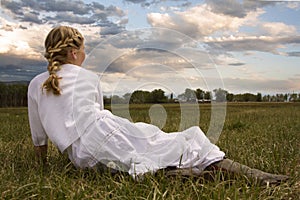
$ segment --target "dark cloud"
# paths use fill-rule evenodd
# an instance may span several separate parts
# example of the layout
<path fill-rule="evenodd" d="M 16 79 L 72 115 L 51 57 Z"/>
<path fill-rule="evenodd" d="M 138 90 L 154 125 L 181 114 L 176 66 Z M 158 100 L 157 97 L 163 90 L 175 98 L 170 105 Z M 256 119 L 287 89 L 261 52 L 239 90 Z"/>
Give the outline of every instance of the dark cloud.
<path fill-rule="evenodd" d="M 172 62 L 175 58 L 179 58 L 179 56 L 167 51 L 157 49 L 149 48 L 145 48 L 143 49 L 137 49 L 133 52 L 135 53 L 125 52 L 119 57 L 112 62 L 106 70 L 106 72 L 110 72 L 110 73 L 114 72 L 125 73 L 129 72 L 135 68 L 137 68 L 149 65 L 168 65 L 168 61 L 173 63 L 170 67 L 169 65 L 170 68 L 183 69 L 183 63 L 178 64 L 178 63 Z"/>
<path fill-rule="evenodd" d="M 116 24 L 111 24 L 110 26 L 102 27 L 101 30 L 100 34 L 103 36 L 106 35 L 115 35 L 119 33 L 120 33 L 125 30 L 124 27 L 115 25 Z"/>
<path fill-rule="evenodd" d="M 125 49 L 129 48 L 140 49 L 144 48 L 151 49 L 159 49 L 171 51 L 180 48 L 183 44 L 187 45 L 193 42 L 189 37 L 178 32 L 169 29 L 157 28 L 147 28 L 143 29 L 139 29 L 131 31 L 124 31 L 120 32 L 117 36 L 112 37 L 105 41 L 104 44 L 108 43 L 108 44 L 121 49 L 125 48 Z M 108 26 L 111 27 L 113 26 Z"/>
<path fill-rule="evenodd" d="M 161 0 L 124 0 L 124 2 L 132 3 L 136 4 L 140 4 L 143 7 L 149 7 L 154 4 L 158 4 L 162 2 Z M 180 3 L 177 5 L 180 7 L 187 7 L 191 5 L 191 2 L 188 0 L 169 0 L 169 2 L 176 2 Z"/>
<path fill-rule="evenodd" d="M 92 2 L 92 4 L 91 4 L 94 9 L 105 10 L 105 6 L 97 2 Z"/>
<path fill-rule="evenodd" d="M 30 13 L 25 13 L 23 14 L 23 18 L 20 19 L 23 21 L 29 21 L 34 23 L 41 24 L 45 21 L 40 19 L 39 18 L 39 13 L 35 12 L 28 12 Z"/>
<path fill-rule="evenodd" d="M 8 31 L 13 31 L 13 27 L 11 25 L 7 24 L 5 24 L 2 28 L 3 30 Z"/>
<path fill-rule="evenodd" d="M 287 55 L 290 56 L 296 57 L 300 57 L 300 52 L 288 52 Z"/>
<path fill-rule="evenodd" d="M 6 0 L 2 0 L 1 3 L 1 5 L 2 7 L 7 9 L 14 13 L 14 14 L 21 15 L 24 13 L 20 11 L 22 10 L 22 4 L 19 2 Z"/>
<path fill-rule="evenodd" d="M 189 7 L 193 4 L 190 2 L 186 2 L 180 5 L 182 6 L 179 7 Z"/>
<path fill-rule="evenodd" d="M 40 7 L 47 1 L 43 0 L 38 1 L 36 0 L 24 0 L 20 2 L 23 8 L 24 7 L 28 7 L 34 10 L 40 10 Z"/>
<path fill-rule="evenodd" d="M 97 25 L 101 26 L 118 25 L 122 25 L 128 23 L 128 19 L 126 20 L 119 20 L 119 22 L 118 24 L 113 22 L 109 20 L 109 17 L 116 17 L 122 19 L 125 15 L 124 11 L 114 6 L 110 6 L 106 8 L 100 4 L 94 4 L 96 5 L 93 9 L 92 15 L 90 16 L 89 17 L 93 19 L 96 23 L 97 21 Z"/>
<path fill-rule="evenodd" d="M 19 28 L 22 29 L 26 29 L 28 28 L 22 25 L 20 25 Z"/>
<path fill-rule="evenodd" d="M 0 68 L 0 81 L 13 81 L 18 80 L 27 81 L 31 80 L 34 76 L 44 71 L 46 71 L 47 65 L 46 61 L 35 60 L 31 59 L 26 59 L 19 56 L 13 55 L 7 55 L 0 54 L 0 61 L 1 59 Z"/>
<path fill-rule="evenodd" d="M 0 66 L 1 70 L 0 77 L 0 81 L 3 82 L 13 81 L 17 80 L 22 81 L 29 81 L 36 75 L 45 70 L 42 70 L 38 71 L 30 69 L 33 66 L 28 66 L 28 69 L 20 69 L 19 66 L 13 65 L 7 65 L 5 66 Z"/>
<path fill-rule="evenodd" d="M 144 3 L 148 2 L 146 1 L 148 0 L 125 0 L 125 2 L 129 2 L 137 4 Z"/>
<path fill-rule="evenodd" d="M 86 4 L 82 1 L 65 1 L 49 0 L 45 0 L 43 1 L 39 1 L 40 5 L 40 8 L 46 11 L 59 12 L 71 11 L 75 14 L 82 15 L 89 14 L 89 12 L 91 9 L 90 5 Z"/>
<path fill-rule="evenodd" d="M 47 21 L 51 21 L 66 22 L 66 21 L 71 23 L 86 24 L 91 24 L 95 22 L 96 21 L 92 18 L 80 16 L 73 14 L 75 13 L 67 12 L 61 12 L 63 13 L 58 13 L 56 16 L 52 17 L 47 17 Z"/>
<path fill-rule="evenodd" d="M 238 62 L 236 63 L 231 63 L 228 65 L 235 66 L 242 66 L 246 64 L 244 63 Z"/>
<path fill-rule="evenodd" d="M 213 12 L 220 13 L 227 15 L 228 15 L 241 18 L 245 17 L 249 11 L 255 10 L 260 7 L 271 5 L 275 3 L 274 1 L 266 1 L 246 0 L 242 1 L 236 0 L 206 0 L 205 2 L 210 6 Z"/>
<path fill-rule="evenodd" d="M 274 37 L 270 39 L 262 39 L 258 37 L 254 38 L 245 38 L 241 40 L 216 41 L 211 42 L 207 42 L 208 46 L 212 53 L 217 50 L 222 51 L 227 51 L 231 52 L 234 51 L 238 52 L 245 51 L 256 51 L 267 52 L 275 54 L 279 54 L 278 49 L 280 49 L 283 43 L 284 44 L 300 44 L 300 36 L 291 36 L 287 37 Z M 299 52 L 296 52 L 292 53 L 291 51 L 290 56 L 293 56 L 298 55 Z"/>
<path fill-rule="evenodd" d="M 121 10 L 115 6 L 110 5 L 110 6 L 106 8 L 107 13 L 110 15 L 117 16 L 121 17 L 125 15 L 125 13 Z"/>
<path fill-rule="evenodd" d="M 98 26 L 107 27 L 112 26 L 109 28 L 105 28 L 103 33 L 108 34 L 115 34 L 119 33 L 123 29 L 119 26 L 124 26 L 128 21 L 121 18 L 125 16 L 124 11 L 115 6 L 109 5 L 111 6 L 106 7 L 98 2 L 86 3 L 80 0 L 67 1 L 63 0 L 33 0 L 13 1 L 3 0 L 0 5 L 5 9 L 11 11 L 14 15 L 13 17 L 19 20 L 24 22 L 28 22 L 38 24 L 47 23 L 52 24 L 56 24 L 61 22 L 65 22 L 81 24 L 92 24 Z M 112 21 L 111 17 L 120 18 L 117 22 Z M 51 13 L 51 15 L 40 15 L 42 12 L 47 13 Z"/>

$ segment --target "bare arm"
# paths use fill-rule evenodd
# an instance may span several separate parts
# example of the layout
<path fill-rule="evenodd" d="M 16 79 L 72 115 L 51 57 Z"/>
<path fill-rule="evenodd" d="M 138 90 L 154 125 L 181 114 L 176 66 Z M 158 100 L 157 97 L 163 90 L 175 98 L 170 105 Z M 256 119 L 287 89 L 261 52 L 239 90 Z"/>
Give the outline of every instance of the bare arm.
<path fill-rule="evenodd" d="M 36 146 L 34 147 L 35 153 L 39 163 L 40 164 L 43 166 L 46 166 L 47 164 L 47 155 L 48 145 L 44 145 L 42 146 Z"/>

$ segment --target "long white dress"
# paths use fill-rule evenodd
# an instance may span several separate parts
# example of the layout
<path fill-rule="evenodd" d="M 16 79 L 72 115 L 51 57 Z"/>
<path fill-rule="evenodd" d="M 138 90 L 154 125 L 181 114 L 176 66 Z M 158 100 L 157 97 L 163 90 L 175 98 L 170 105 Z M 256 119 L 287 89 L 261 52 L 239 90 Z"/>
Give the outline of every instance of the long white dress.
<path fill-rule="evenodd" d="M 194 126 L 181 132 L 166 133 L 162 131 L 157 127 L 153 125 L 140 122 L 134 123 L 124 118 L 119 117 L 104 109 L 101 90 L 99 84 L 99 77 L 94 73 L 83 68 L 69 64 L 65 64 L 57 74 L 62 77 L 60 84 L 63 93 L 59 97 L 41 90 L 41 86 L 48 76 L 47 72 L 41 74 L 37 76 L 31 81 L 28 91 L 28 103 L 29 119 L 33 142 L 35 146 L 46 145 L 48 137 L 58 148 L 62 152 L 67 151 L 70 159 L 74 165 L 80 168 L 93 167 L 99 162 L 116 169 L 125 171 L 134 177 L 147 172 L 153 172 L 170 166 L 182 168 L 196 167 L 202 170 L 212 163 L 223 159 L 225 154 L 215 145 L 211 143 L 199 127 Z"/>

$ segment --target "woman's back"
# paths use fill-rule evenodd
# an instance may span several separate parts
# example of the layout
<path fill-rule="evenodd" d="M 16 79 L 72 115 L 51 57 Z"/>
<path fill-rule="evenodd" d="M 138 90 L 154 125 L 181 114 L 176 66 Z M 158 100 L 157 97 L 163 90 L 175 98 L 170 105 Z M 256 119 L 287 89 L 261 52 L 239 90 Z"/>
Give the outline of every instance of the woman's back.
<path fill-rule="evenodd" d="M 60 83 L 61 95 L 55 95 L 51 92 L 47 92 L 41 88 L 44 81 L 48 78 L 49 74 L 46 72 L 35 77 L 30 83 L 28 91 L 29 105 L 29 114 L 30 120 L 34 121 L 32 129 L 33 130 L 39 129 L 33 136 L 35 143 L 38 144 L 40 140 L 45 140 L 46 132 L 51 140 L 62 152 L 79 137 L 87 126 L 95 119 L 93 115 L 96 111 L 103 108 L 101 93 L 99 90 L 99 81 L 97 75 L 80 67 L 66 63 L 57 73 L 61 78 Z M 35 121 L 40 121 L 39 124 Z"/>

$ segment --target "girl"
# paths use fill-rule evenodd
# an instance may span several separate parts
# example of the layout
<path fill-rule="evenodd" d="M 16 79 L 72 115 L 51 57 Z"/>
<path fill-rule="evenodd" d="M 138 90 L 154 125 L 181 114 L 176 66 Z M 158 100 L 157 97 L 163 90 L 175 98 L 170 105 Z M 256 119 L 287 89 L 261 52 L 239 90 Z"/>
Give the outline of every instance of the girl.
<path fill-rule="evenodd" d="M 210 142 L 199 127 L 192 127 L 181 132 L 165 133 L 155 126 L 144 123 L 133 123 L 126 119 L 114 115 L 109 111 L 104 109 L 102 93 L 100 89 L 99 78 L 96 74 L 81 67 L 85 58 L 84 39 L 81 33 L 73 27 L 60 26 L 51 30 L 45 40 L 45 57 L 48 61 L 48 71 L 38 75 L 30 82 L 28 90 L 28 105 L 29 119 L 33 143 L 35 148 L 36 155 L 46 164 L 48 137 L 61 152 L 67 152 L 69 158 L 76 167 L 83 168 L 92 168 L 98 165 L 104 165 L 115 170 L 127 172 L 134 177 L 150 172 L 155 172 L 160 169 L 169 168 L 176 169 L 166 172 L 170 175 L 180 173 L 187 175 L 199 176 L 204 169 L 211 168 L 217 168 L 244 175 L 258 180 L 262 183 L 277 183 L 287 179 L 287 176 L 269 174 L 256 169 L 252 169 L 248 167 L 224 158 L 225 154 L 215 145 Z"/>

